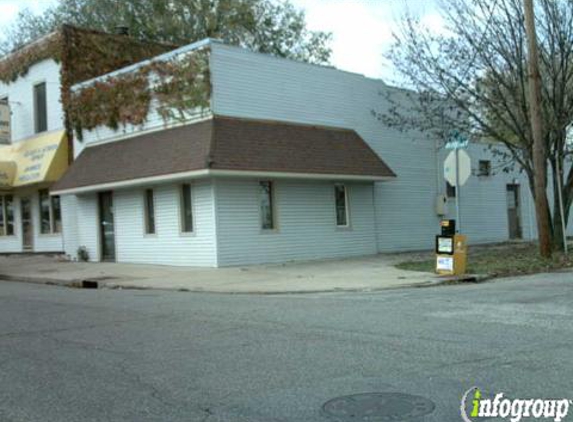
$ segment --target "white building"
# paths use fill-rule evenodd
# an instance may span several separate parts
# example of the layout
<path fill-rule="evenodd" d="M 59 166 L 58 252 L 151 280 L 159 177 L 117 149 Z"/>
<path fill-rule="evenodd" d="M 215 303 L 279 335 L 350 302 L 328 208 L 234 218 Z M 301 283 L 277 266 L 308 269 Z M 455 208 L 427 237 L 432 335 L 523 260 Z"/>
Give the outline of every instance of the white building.
<path fill-rule="evenodd" d="M 60 196 L 50 194 L 51 187 L 67 169 L 72 153 L 72 146 L 66 131 L 66 115 L 62 101 L 70 90 L 62 80 L 78 81 L 95 76 L 103 69 L 113 70 L 174 47 L 140 42 L 129 37 L 86 30 L 65 25 L 58 30 L 0 59 L 0 253 L 14 253 L 29 252 L 40 253 L 51 252 L 62 253 L 64 249 L 64 239 L 62 233 L 62 214 Z M 94 42 L 104 44 L 105 48 L 95 50 L 91 47 Z M 118 58 L 117 51 L 128 52 Z M 73 43 L 63 42 L 72 37 Z M 90 66 L 95 60 L 99 66 Z"/>
<path fill-rule="evenodd" d="M 134 107 L 134 100 L 114 110 L 115 115 L 102 125 L 100 112 L 81 117 L 83 129 L 69 147 L 76 161 L 54 187 L 51 180 L 31 184 L 28 189 L 5 187 L 4 227 L 13 226 L 14 235 L 0 236 L 0 252 L 63 251 L 75 260 L 80 249 L 86 251 L 90 261 L 113 260 L 121 262 L 200 266 L 223 266 L 352 256 L 407 250 L 432 249 L 441 218 L 454 218 L 453 191 L 445 187 L 442 164 L 446 153 L 439 143 L 421 133 L 403 132 L 387 128 L 372 116 L 371 110 L 383 111 L 388 105 L 381 92 L 392 89 L 381 81 L 338 70 L 259 54 L 211 40 L 205 40 L 72 86 L 74 97 L 100 95 L 104 87 L 144 73 L 152 87 L 161 86 L 161 76 L 146 70 L 161 62 L 176 63 L 198 54 L 206 55 L 207 77 L 198 78 L 208 86 L 205 105 L 187 110 L 178 118 L 165 112 L 158 97 L 151 98 L 149 109 Z M 535 239 L 534 209 L 524 175 L 487 172 L 497 164 L 483 144 L 468 147 L 475 169 L 461 192 L 462 230 L 473 244 L 503 241 L 513 238 Z M 60 102 L 59 64 L 50 59 L 31 65 L 27 74 L 8 84 L 0 84 L 0 99 L 7 95 L 12 107 L 12 147 L 34 135 L 38 100 L 34 101 L 34 85 L 46 81 L 47 132 L 64 131 L 64 116 Z M 25 249 L 25 226 L 28 215 L 33 235 L 32 248 Z M 449 196 L 445 209 L 436 209 L 437 197 Z M 20 203 L 28 197 L 31 205 L 27 215 Z M 45 200 L 45 189 L 50 188 L 51 200 Z M 117 117 L 136 124 L 117 122 Z M 145 121 L 138 120 L 143 109 Z M 54 231 L 43 234 L 42 227 Z"/>
<path fill-rule="evenodd" d="M 437 197 L 454 194 L 444 182 L 442 164 L 445 154 L 440 145 L 423 134 L 404 133 L 384 127 L 370 112 L 388 107 L 380 92 L 391 88 L 381 81 L 338 70 L 259 54 L 211 40 L 205 40 L 157 57 L 156 61 L 181 61 L 190 55 L 207 52 L 211 88 L 207 110 L 188 110 L 183 121 L 160 119 L 155 100 L 144 124 L 122 125 L 117 129 L 101 126 L 83 132 L 83 140 L 75 142 L 76 161 L 55 188 L 64 203 L 64 244 L 66 253 L 75 258 L 78 248 L 85 248 L 93 262 L 108 259 L 122 262 L 204 266 L 223 266 L 352 256 L 404 250 L 431 249 L 442 218 L 454 218 L 453 199 L 449 198 L 444 210 L 437 210 Z M 496 163 L 482 144 L 469 146 L 474 172 L 461 194 L 462 229 L 472 243 L 500 242 L 513 238 L 532 239 L 536 237 L 534 211 L 525 177 L 518 173 L 490 173 Z M 72 87 L 77 95 L 93 86 L 126 77 L 149 65 L 147 61 Z"/>
<path fill-rule="evenodd" d="M 0 82 L 0 101 L 3 108 L 3 122 L 9 125 L 11 134 L 10 139 L 3 138 L 0 148 L 0 165 L 2 176 L 2 185 L 0 189 L 0 253 L 28 252 L 63 252 L 62 221 L 60 199 L 56 196 L 50 197 L 48 188 L 65 172 L 68 161 L 68 151 L 65 137 L 63 112 L 60 102 L 60 78 L 59 65 L 53 60 L 49 59 L 31 65 L 26 75 L 20 77 L 14 82 Z"/>

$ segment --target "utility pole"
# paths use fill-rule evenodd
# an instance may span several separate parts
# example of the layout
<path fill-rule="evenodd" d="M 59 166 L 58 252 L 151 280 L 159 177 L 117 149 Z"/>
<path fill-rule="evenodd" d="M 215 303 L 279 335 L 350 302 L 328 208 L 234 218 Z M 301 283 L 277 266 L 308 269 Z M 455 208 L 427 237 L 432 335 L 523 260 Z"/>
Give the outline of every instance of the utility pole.
<path fill-rule="evenodd" d="M 533 142 L 532 152 L 533 156 L 534 178 L 535 207 L 537 215 L 537 222 L 540 252 L 541 256 L 547 258 L 551 256 L 552 249 L 549 208 L 546 189 L 547 183 L 547 169 L 546 150 L 543 138 L 541 103 L 541 79 L 538 64 L 538 55 L 534 13 L 533 0 L 524 0 L 524 6 L 525 26 L 528 42 L 529 96 L 530 117 Z"/>

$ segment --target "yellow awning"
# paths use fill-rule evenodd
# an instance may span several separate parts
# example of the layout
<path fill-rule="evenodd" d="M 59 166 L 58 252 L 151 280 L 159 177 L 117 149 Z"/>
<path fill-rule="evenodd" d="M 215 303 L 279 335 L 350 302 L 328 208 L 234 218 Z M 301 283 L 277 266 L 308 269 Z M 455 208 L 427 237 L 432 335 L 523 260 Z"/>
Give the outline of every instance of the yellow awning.
<path fill-rule="evenodd" d="M 40 183 L 48 183 L 57 181 L 67 169 L 68 163 L 68 147 L 65 138 L 65 131 L 61 130 L 41 134 L 14 144 L 0 147 L 0 188 L 15 188 Z"/>
<path fill-rule="evenodd" d="M 0 189 L 4 188 L 12 188 L 16 172 L 16 163 L 12 161 L 0 161 Z M 4 159 L 4 154 L 0 151 L 0 155 Z"/>

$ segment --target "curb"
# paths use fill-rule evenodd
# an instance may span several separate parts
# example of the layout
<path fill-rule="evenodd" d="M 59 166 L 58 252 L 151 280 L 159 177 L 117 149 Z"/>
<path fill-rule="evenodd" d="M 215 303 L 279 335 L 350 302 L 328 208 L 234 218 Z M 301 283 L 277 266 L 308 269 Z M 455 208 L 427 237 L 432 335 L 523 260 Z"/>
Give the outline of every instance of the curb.
<path fill-rule="evenodd" d="M 64 280 L 45 277 L 31 277 L 0 274 L 0 280 L 11 282 L 21 282 L 35 284 L 40 284 L 58 286 L 72 288 L 95 289 L 122 290 L 155 290 L 194 293 L 223 294 L 230 295 L 284 295 L 307 294 L 330 293 L 363 293 L 412 288 L 424 288 L 448 285 L 453 285 L 467 283 L 481 283 L 489 280 L 494 277 L 487 275 L 471 275 L 441 278 L 418 282 L 405 284 L 380 287 L 340 288 L 332 288 L 309 290 L 274 291 L 256 290 L 234 291 L 224 291 L 210 290 L 202 288 L 162 287 L 156 287 L 140 286 L 131 284 L 119 284 L 95 278 Z"/>
<path fill-rule="evenodd" d="M 0 280 L 11 282 L 20 282 L 34 284 L 38 284 L 53 285 L 67 287 L 81 287 L 81 280 L 67 280 L 57 279 L 45 277 L 35 277 L 17 276 L 4 274 L 0 274 Z"/>
<path fill-rule="evenodd" d="M 489 274 L 469 274 L 461 276 L 449 276 L 438 280 L 434 285 L 438 286 L 445 285 L 454 285 L 468 283 L 477 284 L 486 282 L 491 280 L 495 278 L 495 277 Z"/>

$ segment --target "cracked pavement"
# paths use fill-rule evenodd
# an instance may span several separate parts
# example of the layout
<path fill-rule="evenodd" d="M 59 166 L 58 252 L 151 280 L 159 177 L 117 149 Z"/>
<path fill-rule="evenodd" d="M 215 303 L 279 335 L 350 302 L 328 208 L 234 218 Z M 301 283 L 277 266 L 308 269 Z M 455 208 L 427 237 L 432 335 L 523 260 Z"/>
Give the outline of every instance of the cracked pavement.
<path fill-rule="evenodd" d="M 474 384 L 486 391 L 504 392 L 506 396 L 525 398 L 573 398 L 573 370 L 570 364 L 573 345 L 573 273 L 561 273 L 517 278 L 476 285 L 462 285 L 365 293 L 278 295 L 225 295 L 161 291 L 115 290 L 82 290 L 40 285 L 0 282 L 0 422 L 122 421 L 281 422 L 327 422 L 319 407 L 334 397 L 367 392 L 399 392 L 423 396 L 437 404 L 434 412 L 415 421 L 459 421 L 459 399 Z"/>

